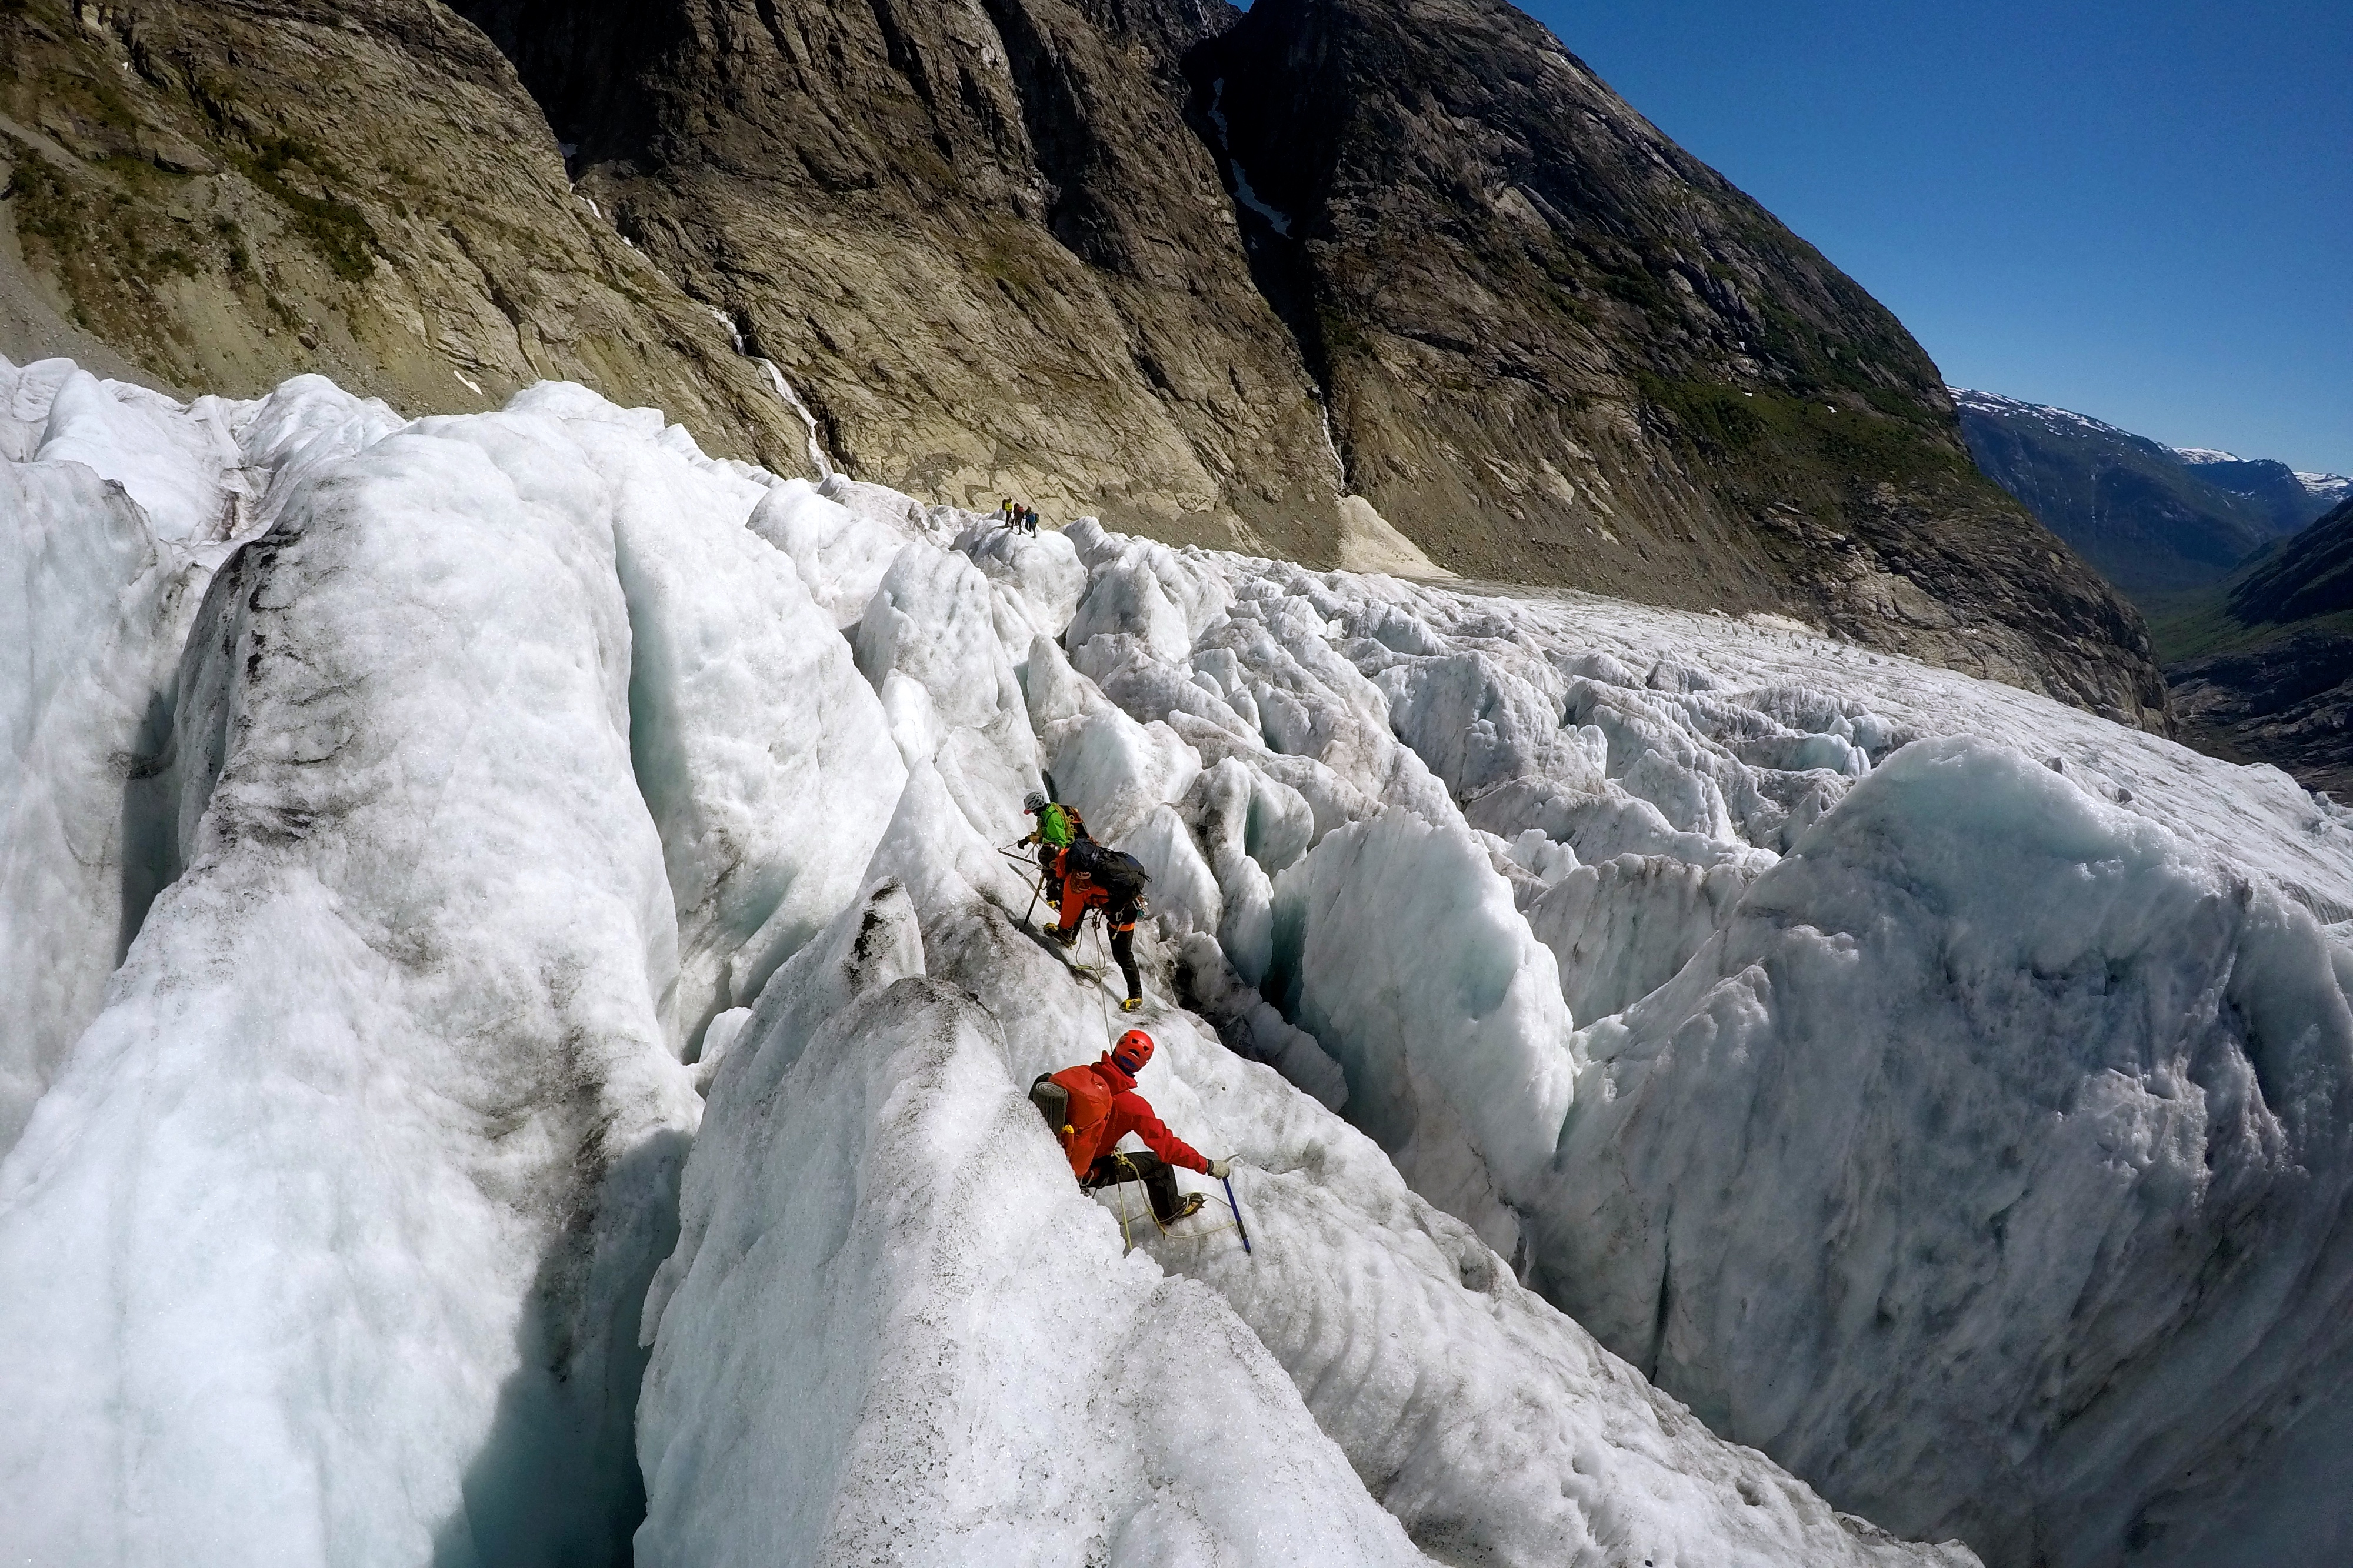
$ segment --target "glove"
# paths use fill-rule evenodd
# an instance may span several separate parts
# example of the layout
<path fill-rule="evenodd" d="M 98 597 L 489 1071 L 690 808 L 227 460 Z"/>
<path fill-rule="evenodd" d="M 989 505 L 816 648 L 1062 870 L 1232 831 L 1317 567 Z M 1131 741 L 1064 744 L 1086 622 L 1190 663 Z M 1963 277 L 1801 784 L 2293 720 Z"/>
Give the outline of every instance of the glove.
<path fill-rule="evenodd" d="M 1213 1179 L 1223 1180 L 1230 1175 L 1232 1167 L 1231 1159 L 1212 1159 L 1208 1164 L 1208 1174 Z"/>

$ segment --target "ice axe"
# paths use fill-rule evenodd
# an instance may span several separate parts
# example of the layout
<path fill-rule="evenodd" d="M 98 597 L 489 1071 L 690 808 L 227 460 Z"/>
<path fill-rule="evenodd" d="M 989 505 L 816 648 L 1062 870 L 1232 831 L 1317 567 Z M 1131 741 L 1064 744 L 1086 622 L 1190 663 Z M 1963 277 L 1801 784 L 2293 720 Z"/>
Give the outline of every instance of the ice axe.
<path fill-rule="evenodd" d="M 1224 1186 L 1229 1207 L 1234 1215 L 1236 1227 L 1247 1256 L 1251 1253 L 1250 1243 L 1235 1199 L 1229 1176 L 1221 1179 Z"/>
<path fill-rule="evenodd" d="M 1032 884 L 1032 897 L 1020 922 L 1026 929 L 1035 910 L 1037 902 L 1042 892 L 1043 879 L 1041 875 Z M 1022 866 L 1025 871 L 1025 879 L 1029 879 L 1026 874 L 1032 863 L 1027 856 L 1016 854 L 1013 850 L 1005 847 L 997 847 L 997 854 Z"/>
<path fill-rule="evenodd" d="M 1032 883 L 1032 896 L 1021 920 L 1020 923 L 1024 928 L 1028 928 L 1039 900 L 1042 893 L 1043 879 L 1042 874 Z M 1025 868 L 1028 863 L 1025 858 Z"/>

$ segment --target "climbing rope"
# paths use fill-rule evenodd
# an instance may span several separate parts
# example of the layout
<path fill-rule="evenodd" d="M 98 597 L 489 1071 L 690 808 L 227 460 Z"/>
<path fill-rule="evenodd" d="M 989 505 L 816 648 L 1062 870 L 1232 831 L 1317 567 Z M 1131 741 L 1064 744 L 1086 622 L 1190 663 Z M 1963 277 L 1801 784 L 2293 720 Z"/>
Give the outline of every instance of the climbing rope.
<path fill-rule="evenodd" d="M 1107 937 L 1099 922 L 1096 928 L 1097 945 L 1103 959 L 1095 986 L 1105 1033 L 1106 1050 L 1115 1044 L 1116 1037 L 1108 1011 L 1107 994 L 1107 977 L 1112 965 L 1112 956 Z"/>
<path fill-rule="evenodd" d="M 1180 1233 L 1160 1219 L 1156 1210 L 1147 1202 L 1145 1211 L 1162 1238 L 1199 1241 L 1229 1229 L 1239 1232 L 1246 1253 L 1251 1249 L 1237 1207 L 1232 1204 L 1230 1184 L 1227 1184 L 1229 1206 L 1235 1217 L 1229 1222 L 1189 1226 Z M 1144 1178 L 1137 1171 L 1131 1154 L 1121 1152 L 1109 1157 L 1121 1174 L 1119 1181 L 1104 1184 L 1116 1188 L 1122 1226 L 1124 1256 L 1134 1248 L 1126 1186 L 1143 1184 Z"/>

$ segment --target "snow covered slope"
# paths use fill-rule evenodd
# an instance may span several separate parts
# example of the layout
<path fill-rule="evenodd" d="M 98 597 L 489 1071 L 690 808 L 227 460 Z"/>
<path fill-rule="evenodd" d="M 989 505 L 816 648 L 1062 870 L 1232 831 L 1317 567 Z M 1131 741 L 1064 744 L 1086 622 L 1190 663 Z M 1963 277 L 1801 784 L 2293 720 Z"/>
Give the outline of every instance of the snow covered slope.
<path fill-rule="evenodd" d="M 703 458 L 676 427 L 543 385 L 501 414 L 406 424 L 317 382 L 185 409 L 68 373 L 6 367 L 10 591 L 46 618 L 9 690 L 12 813 L 1 880 L 21 1134 L 0 1165 L 0 1479 L 36 1561 L 1993 1563 L 2306 1561 L 2343 1545 L 2353 819 L 2269 770 L 2233 768 L 2021 692 L 1831 643 L 1795 624 L 1506 596 L 1172 549 L 1081 525 L 1032 539 L 829 478 L 822 487 Z M 1234 1156 L 1250 1255 L 1220 1205 L 1163 1237 L 1117 1189 L 1088 1199 L 1022 1096 L 1129 1020 L 1021 921 L 1031 887 L 1000 847 L 1047 777 L 1152 870 L 1144 1090 L 1181 1136 Z"/>

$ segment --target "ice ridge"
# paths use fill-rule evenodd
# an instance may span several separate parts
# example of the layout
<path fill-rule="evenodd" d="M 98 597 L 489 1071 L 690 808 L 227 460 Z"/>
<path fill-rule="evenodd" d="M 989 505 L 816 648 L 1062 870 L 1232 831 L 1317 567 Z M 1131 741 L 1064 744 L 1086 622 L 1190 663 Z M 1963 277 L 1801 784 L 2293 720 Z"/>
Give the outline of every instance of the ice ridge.
<path fill-rule="evenodd" d="M 257 402 L 174 404 L 51 363 L 0 369 L 0 570 L 41 637 L 7 679 L 13 813 L 0 823 L 0 953 L 18 1001 L 0 1057 L 0 1319 L 38 1354 L 0 1369 L 12 1541 L 57 1562 L 1281 1562 L 2169 1563 L 2322 1557 L 2344 1546 L 2341 1393 L 2353 1368 L 2346 1079 L 2353 1056 L 2353 816 L 2268 768 L 2236 768 L 2042 699 L 1820 637 L 1792 622 L 1679 614 L 1564 593 L 1511 596 L 1166 546 L 1080 523 L 1032 537 L 834 473 L 816 484 L 708 458 L 659 414 L 543 384 L 496 414 L 408 422 L 309 377 Z M 1023 1092 L 1137 1022 L 1161 1041 L 1143 1089 L 1188 1141 L 1235 1156 L 1256 1254 L 1206 1219 L 1163 1236 L 1118 1189 L 1082 1198 Z M 1140 1018 L 1025 929 L 1020 800 L 1047 781 L 1153 872 Z"/>

